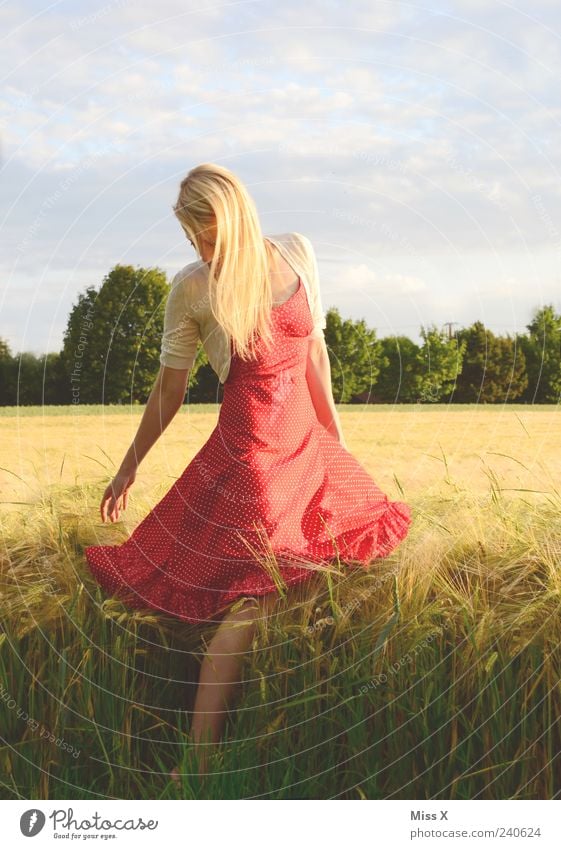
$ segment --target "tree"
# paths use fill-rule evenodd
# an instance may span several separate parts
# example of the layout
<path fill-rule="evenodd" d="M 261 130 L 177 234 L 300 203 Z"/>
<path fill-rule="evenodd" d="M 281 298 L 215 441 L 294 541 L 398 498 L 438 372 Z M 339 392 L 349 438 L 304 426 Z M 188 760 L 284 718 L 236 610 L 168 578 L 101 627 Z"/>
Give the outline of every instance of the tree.
<path fill-rule="evenodd" d="M 442 331 L 437 329 L 436 325 L 432 325 L 427 328 L 422 327 L 420 332 L 423 342 L 420 351 L 418 377 L 419 401 L 439 402 L 448 398 L 453 390 L 456 379 L 461 370 L 463 357 L 466 343 L 454 337 L 450 338 Z"/>
<path fill-rule="evenodd" d="M 405 336 L 389 336 L 381 339 L 381 370 L 376 384 L 375 391 L 376 398 L 382 401 L 390 403 L 399 402 L 404 403 L 417 400 L 419 392 L 419 377 L 421 354 L 419 346 Z"/>
<path fill-rule="evenodd" d="M 376 382 L 380 369 L 380 343 L 376 338 L 376 331 L 368 328 L 364 320 L 342 319 L 337 308 L 330 308 L 326 314 L 326 326 L 324 334 L 329 356 L 331 368 L 333 392 L 338 403 L 347 403 L 354 396 L 370 389 Z"/>
<path fill-rule="evenodd" d="M 42 392 L 43 378 L 43 365 L 41 359 L 31 352 L 23 352 L 15 357 L 13 361 L 15 383 L 16 387 L 16 395 L 13 403 L 21 406 L 34 405 L 40 405 Z"/>
<path fill-rule="evenodd" d="M 51 353 L 39 357 L 28 351 L 12 357 L 7 343 L 0 339 L 0 406 L 56 404 L 69 403 L 65 395 L 66 383 L 60 353 Z"/>
<path fill-rule="evenodd" d="M 496 393 L 498 400 L 513 401 L 521 398 L 528 384 L 528 379 L 526 367 L 526 359 L 522 347 L 518 345 L 516 338 L 508 335 L 496 337 L 496 343 L 497 351 L 495 360 L 497 364 Z"/>
<path fill-rule="evenodd" d="M 473 325 L 458 331 L 457 338 L 465 342 L 466 347 L 461 372 L 458 377 L 456 388 L 454 392 L 454 400 L 463 403 L 490 403 L 512 401 L 520 397 L 527 387 L 526 360 L 521 347 L 516 340 L 507 335 L 506 337 L 496 336 L 484 327 L 483 322 L 477 321 Z"/>
<path fill-rule="evenodd" d="M 523 395 L 523 400 L 533 403 L 558 403 L 561 395 L 561 316 L 555 312 L 554 307 L 550 304 L 535 311 L 532 319 L 527 326 L 528 335 L 522 334 L 516 337 L 525 355 L 528 380 L 527 388 Z"/>
<path fill-rule="evenodd" d="M 70 400 L 68 382 L 61 353 L 52 352 L 46 355 L 42 358 L 43 372 L 43 379 L 42 396 L 38 403 L 47 405 L 68 404 Z"/>
<path fill-rule="evenodd" d="M 156 268 L 148 269 L 117 265 L 105 277 L 99 291 L 90 286 L 81 296 L 71 311 L 65 335 L 62 355 L 65 368 L 69 394 L 73 403 L 99 403 L 146 402 L 158 370 L 165 301 L 168 291 L 168 285 L 164 271 Z"/>
<path fill-rule="evenodd" d="M 15 402 L 15 390 L 14 375 L 13 358 L 9 346 L 6 341 L 0 338 L 0 406 L 13 405 Z"/>

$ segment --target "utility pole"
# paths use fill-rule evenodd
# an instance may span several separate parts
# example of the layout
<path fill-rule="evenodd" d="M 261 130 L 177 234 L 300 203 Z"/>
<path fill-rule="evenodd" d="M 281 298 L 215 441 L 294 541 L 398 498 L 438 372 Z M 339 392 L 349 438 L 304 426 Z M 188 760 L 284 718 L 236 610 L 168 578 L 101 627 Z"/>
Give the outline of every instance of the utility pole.
<path fill-rule="evenodd" d="M 448 328 L 448 339 L 450 340 L 452 337 L 452 325 L 455 325 L 459 323 L 455 322 L 445 322 L 443 326 Z"/>

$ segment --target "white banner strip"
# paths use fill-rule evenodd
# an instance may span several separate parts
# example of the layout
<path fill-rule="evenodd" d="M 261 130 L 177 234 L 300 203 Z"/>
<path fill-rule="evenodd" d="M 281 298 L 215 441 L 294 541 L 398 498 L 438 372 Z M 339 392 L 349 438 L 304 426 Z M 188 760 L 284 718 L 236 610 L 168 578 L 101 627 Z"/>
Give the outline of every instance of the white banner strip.
<path fill-rule="evenodd" d="M 382 801 L 296 800 L 284 801 L 279 808 L 275 800 L 191 801 L 140 800 L 136 801 L 6 801 L 0 801 L 3 827 L 2 845 L 7 847 L 84 842 L 90 845 L 112 844 L 120 847 L 157 846 L 199 846 L 204 848 L 243 845 L 245 849 L 287 849 L 287 840 L 290 847 L 314 847 L 340 849 L 344 845 L 367 847 L 443 846 L 559 847 L 559 802 L 546 800 L 462 801 L 425 802 L 400 800 Z"/>

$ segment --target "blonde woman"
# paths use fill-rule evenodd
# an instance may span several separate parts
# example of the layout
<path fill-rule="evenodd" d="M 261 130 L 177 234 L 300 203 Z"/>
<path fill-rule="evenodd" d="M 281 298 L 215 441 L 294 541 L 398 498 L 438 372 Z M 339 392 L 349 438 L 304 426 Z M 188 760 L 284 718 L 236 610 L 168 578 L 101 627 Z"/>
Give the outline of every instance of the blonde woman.
<path fill-rule="evenodd" d="M 288 587 L 310 578 L 314 565 L 338 560 L 364 566 L 390 552 L 406 535 L 411 519 L 409 505 L 390 501 L 346 447 L 332 393 L 330 365 L 323 332 L 325 325 L 315 255 L 309 239 L 297 232 L 264 237 L 253 200 L 236 175 L 220 165 L 205 163 L 193 168 L 182 181 L 174 212 L 199 257 L 176 274 L 166 303 L 159 371 L 135 438 L 100 503 L 102 520 L 118 521 L 140 463 L 182 405 L 200 339 L 224 389 L 217 426 L 173 486 L 122 545 L 89 546 L 85 551 L 89 567 L 103 589 L 135 607 L 151 607 L 192 623 L 220 623 L 202 662 L 191 729 L 192 741 L 201 744 L 200 772 L 206 768 L 205 746 L 220 741 L 226 715 L 239 676 L 242 656 L 252 642 L 257 617 L 265 615 L 278 593 L 278 580 Z"/>

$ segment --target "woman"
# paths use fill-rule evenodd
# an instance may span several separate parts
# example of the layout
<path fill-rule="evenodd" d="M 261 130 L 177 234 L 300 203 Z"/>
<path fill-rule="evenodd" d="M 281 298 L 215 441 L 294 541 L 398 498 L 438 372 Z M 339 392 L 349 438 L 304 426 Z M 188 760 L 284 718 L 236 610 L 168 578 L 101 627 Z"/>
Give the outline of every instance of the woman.
<path fill-rule="evenodd" d="M 85 552 L 90 569 L 103 588 L 133 606 L 155 608 L 189 622 L 220 622 L 202 663 L 191 730 L 193 742 L 219 742 L 227 709 L 240 673 L 241 657 L 252 641 L 257 616 L 266 615 L 280 585 L 295 585 L 313 574 L 314 566 L 337 559 L 366 566 L 374 559 L 387 555 L 406 535 L 411 519 L 409 505 L 389 501 L 358 461 L 347 451 L 331 388 L 330 366 L 323 333 L 325 326 L 315 257 L 311 242 L 299 233 L 263 237 L 254 203 L 239 179 L 230 171 L 213 163 L 193 167 L 181 184 L 174 212 L 200 258 L 176 274 L 166 304 L 160 368 L 136 435 L 116 475 L 102 496 L 101 520 L 118 521 L 141 462 L 183 403 L 199 339 L 224 387 L 218 423 L 209 438 L 173 486 L 122 545 L 89 546 Z"/>

